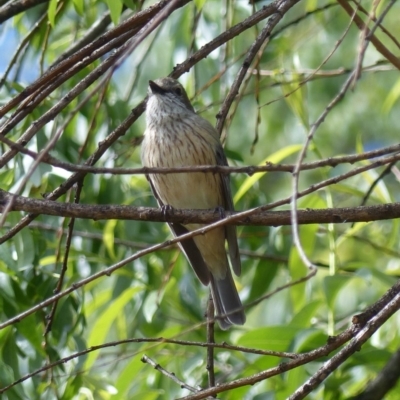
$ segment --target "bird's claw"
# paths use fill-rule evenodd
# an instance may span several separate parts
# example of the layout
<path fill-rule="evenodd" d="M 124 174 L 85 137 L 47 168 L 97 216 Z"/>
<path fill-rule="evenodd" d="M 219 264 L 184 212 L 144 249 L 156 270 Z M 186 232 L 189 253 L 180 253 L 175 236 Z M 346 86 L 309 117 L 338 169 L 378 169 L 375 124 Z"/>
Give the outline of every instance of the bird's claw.
<path fill-rule="evenodd" d="M 173 214 L 174 210 L 174 209 L 171 205 L 167 204 L 166 205 L 162 205 L 161 208 L 162 214 L 165 220 L 167 219 L 168 215 L 169 214 Z"/>
<path fill-rule="evenodd" d="M 220 219 L 224 219 L 226 216 L 225 209 L 221 206 L 217 206 L 215 209 L 215 213 L 216 211 L 219 215 Z"/>

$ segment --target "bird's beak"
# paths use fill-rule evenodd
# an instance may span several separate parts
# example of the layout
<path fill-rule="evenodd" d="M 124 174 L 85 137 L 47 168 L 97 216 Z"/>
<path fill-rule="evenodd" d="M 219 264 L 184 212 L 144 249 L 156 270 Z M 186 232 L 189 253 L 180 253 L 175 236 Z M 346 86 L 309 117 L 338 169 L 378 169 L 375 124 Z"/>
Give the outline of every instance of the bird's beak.
<path fill-rule="evenodd" d="M 156 94 L 156 93 L 160 94 L 164 94 L 165 92 L 165 90 L 153 81 L 151 80 L 149 80 L 149 86 L 150 88 L 152 93 Z"/>

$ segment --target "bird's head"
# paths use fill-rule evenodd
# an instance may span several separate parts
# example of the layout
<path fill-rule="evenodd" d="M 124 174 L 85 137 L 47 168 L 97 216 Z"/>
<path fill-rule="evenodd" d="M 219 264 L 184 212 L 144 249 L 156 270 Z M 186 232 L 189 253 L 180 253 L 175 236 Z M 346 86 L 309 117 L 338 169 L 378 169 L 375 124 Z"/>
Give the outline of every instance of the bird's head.
<path fill-rule="evenodd" d="M 190 102 L 186 92 L 182 85 L 178 81 L 174 79 L 169 77 L 164 77 L 166 78 L 161 78 L 154 81 L 150 80 L 149 83 L 149 102 L 153 99 L 157 101 L 157 105 L 161 106 L 163 104 L 172 107 L 184 108 L 193 112 L 195 112 Z"/>

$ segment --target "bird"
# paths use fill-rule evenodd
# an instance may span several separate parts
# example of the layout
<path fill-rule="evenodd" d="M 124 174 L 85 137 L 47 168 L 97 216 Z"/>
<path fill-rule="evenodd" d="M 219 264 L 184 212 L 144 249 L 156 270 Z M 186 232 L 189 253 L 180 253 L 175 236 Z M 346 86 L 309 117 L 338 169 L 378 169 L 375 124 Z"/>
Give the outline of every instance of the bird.
<path fill-rule="evenodd" d="M 146 108 L 146 128 L 141 150 L 141 158 L 143 167 L 184 167 L 202 165 L 228 165 L 217 130 L 205 119 L 196 113 L 182 85 L 176 80 L 170 77 L 150 80 Z M 189 239 L 179 242 L 179 246 L 202 284 L 210 286 L 219 325 L 224 331 L 232 325 L 243 325 L 246 320 L 242 304 L 237 291 L 228 260 L 225 244 L 227 241 L 230 261 L 234 272 L 238 277 L 242 271 L 235 225 L 225 225 Z M 146 174 L 152 191 L 160 207 L 176 209 L 217 209 L 221 212 L 234 210 L 228 175 L 199 172 L 186 172 L 184 173 L 158 174 Z M 196 223 L 181 224 L 177 223 L 168 223 L 175 238 L 199 228 L 205 225 Z"/>

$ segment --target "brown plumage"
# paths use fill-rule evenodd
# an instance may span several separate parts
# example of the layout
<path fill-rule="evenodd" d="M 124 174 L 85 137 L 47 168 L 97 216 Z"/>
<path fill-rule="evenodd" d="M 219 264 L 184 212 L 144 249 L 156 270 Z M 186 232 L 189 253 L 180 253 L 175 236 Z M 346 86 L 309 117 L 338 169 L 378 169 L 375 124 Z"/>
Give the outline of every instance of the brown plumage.
<path fill-rule="evenodd" d="M 182 86 L 173 78 L 164 78 L 149 82 L 149 95 L 146 112 L 147 127 L 144 136 L 141 155 L 143 165 L 147 167 L 174 167 L 204 165 L 228 165 L 217 131 L 210 123 L 196 114 Z M 206 233 L 181 242 L 180 246 L 201 282 L 205 285 L 210 284 L 220 327 L 226 329 L 232 324 L 245 324 L 245 315 L 232 276 L 225 249 L 225 239 L 228 243 L 230 260 L 235 274 L 240 275 L 241 267 L 235 226 L 227 226 L 217 228 Z M 229 183 L 229 177 L 211 173 L 181 173 L 177 174 L 150 174 L 148 178 L 153 192 L 160 206 L 171 206 L 178 209 L 209 209 L 219 207 L 232 211 L 233 205 Z M 201 227 L 201 224 L 169 224 L 174 235 L 178 236 Z"/>

